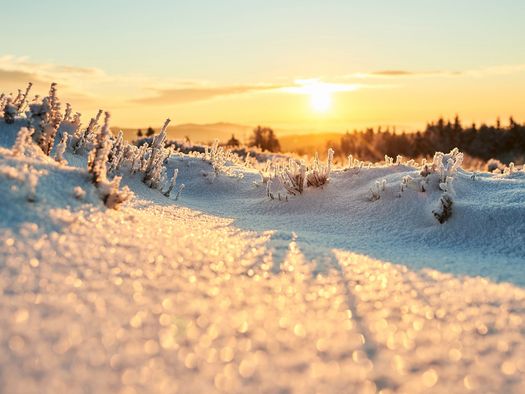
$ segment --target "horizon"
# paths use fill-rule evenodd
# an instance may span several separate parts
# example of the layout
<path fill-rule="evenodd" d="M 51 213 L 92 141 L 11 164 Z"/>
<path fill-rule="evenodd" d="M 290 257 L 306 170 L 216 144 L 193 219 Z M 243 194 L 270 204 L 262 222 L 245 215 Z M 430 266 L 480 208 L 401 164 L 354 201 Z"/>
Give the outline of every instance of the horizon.
<path fill-rule="evenodd" d="M 120 1 L 79 3 L 71 4 L 63 0 L 56 0 L 30 6 L 4 5 L 5 15 L 23 9 L 24 25 L 9 17 L 3 24 L 16 40 L 6 40 L 0 55 L 0 79 L 6 91 L 22 88 L 31 80 L 35 85 L 33 93 L 45 94 L 51 82 L 58 82 L 60 93 L 86 121 L 101 107 L 112 113 L 112 124 L 138 129 L 146 124 L 160 126 L 167 116 L 177 124 L 207 124 L 220 122 L 255 125 L 262 124 L 287 133 L 334 132 L 389 125 L 408 132 L 423 128 L 426 123 L 441 116 L 452 119 L 458 113 L 466 122 L 491 123 L 498 117 L 512 116 L 520 122 L 525 118 L 525 53 L 514 50 L 525 30 L 521 22 L 525 13 L 525 5 L 506 0 L 495 7 L 487 2 L 466 1 L 459 3 L 449 0 L 435 4 L 407 1 L 392 4 L 385 1 L 372 5 L 355 1 L 305 2 L 228 2 L 217 4 L 208 0 L 190 4 L 173 4 L 161 0 L 130 6 Z"/>

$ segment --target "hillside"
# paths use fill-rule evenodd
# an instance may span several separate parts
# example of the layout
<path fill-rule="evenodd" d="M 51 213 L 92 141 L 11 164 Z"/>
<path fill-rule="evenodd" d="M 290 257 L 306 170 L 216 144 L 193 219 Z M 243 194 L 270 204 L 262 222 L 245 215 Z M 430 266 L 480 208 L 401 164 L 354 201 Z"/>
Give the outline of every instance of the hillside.
<path fill-rule="evenodd" d="M 247 126 L 230 123 L 221 122 L 210 124 L 195 124 L 193 123 L 173 125 L 168 128 L 167 133 L 169 139 L 184 139 L 188 136 L 192 142 L 203 143 L 208 143 L 217 138 L 222 142 L 226 142 L 233 134 L 239 139 L 243 141 L 248 139 L 253 129 L 253 126 Z M 124 138 L 129 141 L 136 139 L 137 135 L 137 128 L 132 129 L 128 128 L 123 128 Z M 115 134 L 121 129 L 117 127 L 111 128 Z M 159 132 L 158 128 L 153 127 L 157 134 Z M 144 133 L 147 127 L 141 129 Z"/>
<path fill-rule="evenodd" d="M 512 167 L 498 174 L 468 172 L 461 168 L 462 153 L 436 154 L 432 163 L 394 162 L 368 164 L 355 160 L 338 168 L 326 162 L 295 163 L 278 157 L 266 164 L 240 159 L 214 144 L 202 154 L 184 154 L 163 148 L 164 131 L 147 147 L 137 148 L 109 135 L 109 113 L 102 124 L 83 131 L 73 121 L 63 118 L 48 156 L 41 150 L 41 141 L 19 131 L 28 121 L 18 116 L 11 125 L 0 118 L 0 286 L 0 385 L 8 393 L 113 392 L 169 393 L 250 392 L 274 393 L 355 392 L 454 392 L 475 391 L 521 393 L 525 388 L 525 270 L 525 170 Z M 59 115 L 51 109 L 43 118 L 42 136 L 50 132 L 48 120 Z M 303 173 L 309 182 L 290 183 Z M 59 147 L 66 134 L 71 142 Z"/>
<path fill-rule="evenodd" d="M 301 155 L 305 155 L 313 156 L 316 152 L 324 155 L 325 151 L 330 147 L 335 147 L 339 145 L 342 133 L 330 132 L 326 132 L 324 133 L 290 134 L 292 135 L 284 134 L 278 134 L 278 138 L 281 146 L 281 151 L 286 152 L 292 152 Z"/>
<path fill-rule="evenodd" d="M 230 123 L 220 122 L 222 123 L 204 124 L 179 124 L 168 127 L 167 133 L 168 139 L 183 140 L 189 137 L 191 142 L 196 143 L 210 143 L 217 138 L 222 144 L 230 139 L 233 133 L 241 142 L 248 142 L 253 131 L 254 127 Z M 279 140 L 282 152 L 292 152 L 301 155 L 307 154 L 312 156 L 316 151 L 323 155 L 328 145 L 335 147 L 339 145 L 342 134 L 334 132 L 297 134 L 283 129 L 277 131 L 277 136 Z M 125 140 L 132 141 L 137 138 L 137 129 L 112 127 L 112 131 L 116 135 L 120 129 L 123 131 Z M 159 128 L 152 127 L 158 134 Z M 144 132 L 148 127 L 140 129 Z"/>

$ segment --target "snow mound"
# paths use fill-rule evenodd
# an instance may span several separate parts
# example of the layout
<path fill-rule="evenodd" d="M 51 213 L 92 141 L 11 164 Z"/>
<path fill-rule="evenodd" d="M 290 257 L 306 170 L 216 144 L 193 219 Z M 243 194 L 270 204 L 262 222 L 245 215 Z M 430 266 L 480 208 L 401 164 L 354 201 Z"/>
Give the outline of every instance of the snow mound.
<path fill-rule="evenodd" d="M 261 175 L 258 170 L 232 164 L 230 170 L 242 176 L 214 175 L 210 164 L 201 159 L 185 155 L 173 155 L 167 165 L 169 171 L 178 168 L 178 179 L 187 186 L 179 203 L 211 213 L 235 218 L 237 225 L 254 230 L 295 231 L 307 246 L 341 248 L 366 254 L 381 259 L 407 264 L 414 268 L 430 267 L 449 272 L 472 275 L 483 275 L 497 281 L 508 281 L 525 286 L 525 272 L 522 265 L 525 259 L 525 172 L 521 171 L 506 175 L 469 172 L 455 167 L 453 177 L 443 169 L 421 176 L 425 166 L 416 167 L 407 163 L 375 166 L 332 169 L 329 181 L 320 188 L 305 188 L 304 192 L 295 196 L 287 193 L 285 188 L 279 188 L 279 179 L 271 180 L 273 199 L 268 197 L 267 185 L 261 182 Z M 434 214 L 441 209 L 441 200 L 444 194 L 450 195 L 453 201 L 452 216 L 441 225 Z M 439 158 L 445 162 L 449 159 L 444 155 Z"/>
<path fill-rule="evenodd" d="M 101 209 L 103 205 L 96 189 L 90 182 L 86 171 L 75 167 L 70 167 L 62 165 L 42 153 L 38 147 L 34 146 L 27 149 L 32 153 L 30 157 L 24 156 L 14 156 L 12 150 L 0 148 L 0 193 L 3 202 L 0 206 L 0 227 L 12 229 L 24 227 L 29 227 L 45 231 L 56 230 L 69 222 L 76 212 L 88 212 L 94 209 Z"/>
<path fill-rule="evenodd" d="M 461 278 L 431 270 L 416 271 L 338 249 L 330 250 L 331 265 L 315 276 L 316 264 L 305 255 L 299 238 L 289 236 L 277 246 L 272 232 L 250 232 L 239 229 L 228 220 L 172 205 L 164 207 L 140 199 L 121 210 L 98 211 L 88 217 L 79 216 L 66 231 L 47 233 L 33 239 L 0 232 L 0 288 L 3 295 L 0 299 L 0 357 L 2 388 L 9 393 L 139 392 L 143 393 L 278 392 L 446 392 L 481 391 L 519 393 L 525 389 L 524 291 L 509 284 L 496 284 L 481 278 Z"/>
<path fill-rule="evenodd" d="M 525 173 L 510 166 L 495 174 L 475 174 L 461 169 L 461 152 L 437 153 L 431 163 L 387 159 L 381 164 L 364 163 L 350 157 L 348 166 L 339 169 L 330 162 L 301 162 L 294 158 L 272 157 L 267 164 L 239 157 L 215 144 L 199 152 L 175 153 L 165 146 L 165 131 L 138 148 L 109 135 L 109 113 L 99 128 L 100 111 L 84 130 L 68 104 L 63 117 L 53 84 L 48 98 L 30 104 L 29 119 L 20 114 L 27 102 L 27 93 L 2 99 L 4 118 L 0 120 L 0 384 L 9 393 L 39 393 L 280 392 L 451 392 L 478 391 L 520 393 L 525 391 L 525 269 Z M 107 208 L 109 196 L 120 199 L 119 181 L 133 190 L 135 196 L 118 211 Z M 25 128 L 36 122 L 40 126 L 38 139 Z M 186 185 L 183 193 L 170 193 L 177 185 Z"/>

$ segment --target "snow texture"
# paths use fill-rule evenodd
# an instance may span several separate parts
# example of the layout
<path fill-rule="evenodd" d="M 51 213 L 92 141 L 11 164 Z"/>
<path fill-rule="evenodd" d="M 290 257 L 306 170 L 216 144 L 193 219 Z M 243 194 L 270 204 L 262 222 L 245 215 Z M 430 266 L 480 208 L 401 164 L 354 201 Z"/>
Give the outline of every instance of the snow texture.
<path fill-rule="evenodd" d="M 317 188 L 307 186 L 308 163 L 278 164 L 251 169 L 216 146 L 202 154 L 171 154 L 165 167 L 168 190 L 174 184 L 187 185 L 183 194 L 168 197 L 143 182 L 145 173 L 133 173 L 133 157 L 152 170 L 150 179 L 160 180 L 159 160 L 165 161 L 161 143 L 153 160 L 128 152 L 129 167 L 116 166 L 114 170 L 123 172 L 111 181 L 124 183 L 136 194 L 117 211 L 106 208 L 86 169 L 85 142 L 62 153 L 60 162 L 44 154 L 22 129 L 28 123 L 17 117 L 11 124 L 0 123 L 0 385 L 5 393 L 239 393 L 388 393 L 525 392 L 525 241 L 525 171 L 473 174 L 461 169 L 459 152 L 439 156 L 426 169 L 399 161 L 370 167 L 351 158 L 348 168 L 316 167 L 330 181 Z M 284 171 L 303 174 L 302 192 L 291 194 L 279 180 Z M 445 192 L 454 201 L 451 216 L 441 225 L 434 215 Z M 123 146 L 112 150 L 100 139 L 101 157 L 125 157 Z M 83 139 L 85 135 L 72 125 L 72 133 Z M 267 185 L 273 194 L 287 197 L 269 199 Z M 370 201 L 371 190 L 379 196 Z"/>

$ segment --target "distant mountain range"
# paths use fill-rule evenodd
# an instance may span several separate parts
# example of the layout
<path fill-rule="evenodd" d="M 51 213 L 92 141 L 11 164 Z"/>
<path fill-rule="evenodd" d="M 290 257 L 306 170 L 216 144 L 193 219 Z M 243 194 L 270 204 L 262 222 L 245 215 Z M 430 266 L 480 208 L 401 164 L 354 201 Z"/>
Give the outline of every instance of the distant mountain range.
<path fill-rule="evenodd" d="M 168 139 L 184 139 L 188 137 L 192 143 L 211 143 L 216 137 L 221 142 L 226 142 L 233 135 L 242 142 L 248 142 L 254 128 L 254 126 L 250 126 L 224 122 L 208 124 L 199 124 L 191 123 L 168 126 Z M 280 130 L 276 130 L 276 134 L 278 138 L 283 152 L 293 152 L 301 154 L 312 154 L 318 151 L 323 157 L 328 145 L 334 147 L 339 144 L 342 133 L 330 132 L 318 132 L 299 134 L 293 131 Z M 125 140 L 133 140 L 137 138 L 137 128 L 123 128 Z M 117 127 L 112 129 L 115 133 L 121 129 Z M 159 132 L 159 128 L 154 128 L 155 132 Z M 144 134 L 147 128 L 141 129 Z"/>
<path fill-rule="evenodd" d="M 223 142 L 231 138 L 232 134 L 241 141 L 247 141 L 254 127 L 250 126 L 236 124 L 223 122 L 208 124 L 196 124 L 192 123 L 173 125 L 169 126 L 167 134 L 169 139 L 185 139 L 187 136 L 192 142 L 205 143 L 211 142 L 216 138 Z M 123 130 L 125 139 L 132 140 L 137 138 L 137 128 L 124 128 Z M 115 127 L 112 131 L 116 132 L 120 129 Z M 155 132 L 159 132 L 159 128 L 154 128 Z M 141 129 L 144 134 L 147 128 Z"/>

